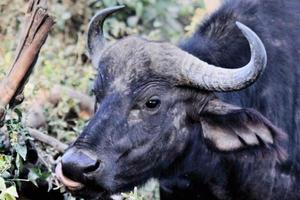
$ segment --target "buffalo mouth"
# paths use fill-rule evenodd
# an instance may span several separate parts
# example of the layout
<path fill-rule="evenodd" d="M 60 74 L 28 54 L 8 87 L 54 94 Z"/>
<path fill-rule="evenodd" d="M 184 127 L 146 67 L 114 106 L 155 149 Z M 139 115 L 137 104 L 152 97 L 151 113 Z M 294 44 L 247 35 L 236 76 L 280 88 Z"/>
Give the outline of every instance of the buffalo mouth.
<path fill-rule="evenodd" d="M 56 167 L 55 172 L 56 176 L 58 179 L 74 197 L 79 197 L 87 199 L 95 200 L 100 199 L 107 199 L 107 200 L 111 199 L 110 196 L 109 192 L 101 188 L 102 189 L 96 188 L 98 189 L 89 186 L 80 182 L 79 182 L 72 180 L 64 175 L 62 170 L 62 166 L 60 162 Z"/>
<path fill-rule="evenodd" d="M 68 190 L 73 191 L 79 190 L 83 188 L 84 186 L 85 185 L 79 182 L 77 182 L 73 180 L 72 180 L 65 176 L 64 175 L 62 171 L 62 166 L 60 162 L 56 167 L 55 171 L 56 175 L 59 180 Z"/>

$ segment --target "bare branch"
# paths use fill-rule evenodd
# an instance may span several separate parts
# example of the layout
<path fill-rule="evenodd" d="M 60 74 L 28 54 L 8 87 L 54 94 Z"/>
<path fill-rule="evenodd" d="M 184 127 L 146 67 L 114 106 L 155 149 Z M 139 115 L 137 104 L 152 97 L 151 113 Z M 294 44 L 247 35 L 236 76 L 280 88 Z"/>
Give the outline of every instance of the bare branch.
<path fill-rule="evenodd" d="M 56 150 L 62 153 L 63 153 L 68 146 L 68 145 L 65 144 L 61 142 L 55 138 L 45 134 L 35 129 L 29 128 L 28 129 L 28 130 L 31 136 L 37 140 L 41 142 L 51 146 Z"/>

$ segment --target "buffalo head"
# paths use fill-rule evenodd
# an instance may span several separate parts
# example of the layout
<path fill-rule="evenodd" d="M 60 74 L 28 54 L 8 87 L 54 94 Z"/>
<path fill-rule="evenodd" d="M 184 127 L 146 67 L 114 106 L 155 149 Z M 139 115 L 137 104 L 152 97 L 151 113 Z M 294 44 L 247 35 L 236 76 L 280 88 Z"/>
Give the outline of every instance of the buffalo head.
<path fill-rule="evenodd" d="M 94 66 L 98 71 L 94 89 L 97 104 L 94 116 L 90 120 L 79 137 L 67 150 L 57 168 L 57 173 L 62 182 L 75 193 L 81 191 L 94 191 L 100 194 L 110 194 L 130 189 L 136 185 L 141 184 L 151 177 L 160 177 L 167 176 L 167 171 L 173 167 L 174 162 L 193 151 L 191 147 L 195 141 L 207 151 L 196 153 L 200 155 L 208 151 L 224 154 L 235 151 L 241 153 L 254 149 L 258 152 L 272 152 L 280 159 L 279 145 L 280 131 L 259 113 L 253 110 L 242 108 L 222 102 L 217 98 L 213 92 L 226 92 L 240 90 L 254 83 L 265 69 L 267 58 L 264 46 L 259 38 L 251 29 L 240 23 L 236 24 L 248 41 L 251 49 L 251 60 L 246 66 L 230 69 L 213 66 L 168 43 L 150 41 L 133 36 L 125 38 L 110 45 L 106 44 L 103 38 L 102 24 L 108 15 L 123 7 L 115 7 L 102 10 L 91 21 L 88 33 L 88 49 Z"/>

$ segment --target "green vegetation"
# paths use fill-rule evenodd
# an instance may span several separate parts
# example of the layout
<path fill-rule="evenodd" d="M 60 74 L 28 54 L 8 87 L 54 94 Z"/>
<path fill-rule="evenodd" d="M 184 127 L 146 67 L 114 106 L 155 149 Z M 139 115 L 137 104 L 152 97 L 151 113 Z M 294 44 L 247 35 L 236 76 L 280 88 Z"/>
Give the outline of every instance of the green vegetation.
<path fill-rule="evenodd" d="M 42 50 L 36 67 L 25 89 L 25 101 L 17 108 L 13 110 L 8 110 L 4 125 L 0 132 L 0 200 L 12 200 L 18 197 L 17 189 L 24 182 L 31 182 L 37 186 L 41 181 L 46 181 L 51 189 L 59 189 L 64 192 L 53 174 L 53 167 L 60 157 L 60 153 L 55 149 L 35 140 L 31 137 L 25 124 L 25 114 L 33 110 L 35 105 L 57 84 L 65 86 L 92 96 L 91 92 L 95 71 L 89 62 L 86 50 L 86 33 L 88 22 L 95 12 L 105 7 L 121 4 L 126 6 L 123 12 L 117 14 L 108 19 L 105 25 L 105 32 L 108 39 L 112 41 L 128 35 L 137 34 L 149 39 L 169 41 L 175 43 L 183 36 L 191 32 L 204 14 L 204 3 L 200 0 L 105 0 L 48 0 L 49 11 L 56 17 L 56 24 Z M 82 113 L 77 101 L 63 93 L 61 99 L 55 104 L 45 101 L 42 105 L 42 113 L 45 117 L 46 123 L 39 127 L 39 131 L 52 136 L 67 144 L 71 143 L 82 129 L 89 115 Z M 12 62 L 21 23 L 24 16 L 23 12 L 27 3 L 23 0 L 0 0 L 0 81 L 7 72 Z M 145 188 L 121 195 L 127 200 L 158 199 L 157 183 L 151 181 Z M 29 164 L 31 159 L 29 154 L 33 142 L 39 155 L 39 161 L 35 165 Z M 30 171 L 25 178 L 21 176 L 25 169 Z M 67 193 L 64 199 L 72 199 Z"/>

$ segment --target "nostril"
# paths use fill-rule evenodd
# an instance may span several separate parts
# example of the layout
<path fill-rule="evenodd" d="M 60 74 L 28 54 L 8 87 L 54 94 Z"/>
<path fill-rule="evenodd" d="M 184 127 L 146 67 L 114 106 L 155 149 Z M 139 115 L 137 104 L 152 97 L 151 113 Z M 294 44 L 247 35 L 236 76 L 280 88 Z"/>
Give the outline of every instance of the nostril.
<path fill-rule="evenodd" d="M 82 149 L 78 149 L 74 148 L 69 150 L 68 150 L 62 158 L 62 171 L 64 175 L 72 180 L 77 181 L 82 181 L 86 178 L 84 176 L 92 172 L 97 170 L 101 164 L 100 160 L 98 160 L 96 156 L 89 152 Z"/>
<path fill-rule="evenodd" d="M 100 164 L 100 162 L 101 161 L 97 160 L 94 165 L 87 166 L 87 167 L 82 171 L 87 174 L 88 173 L 95 171 L 99 168 Z"/>

